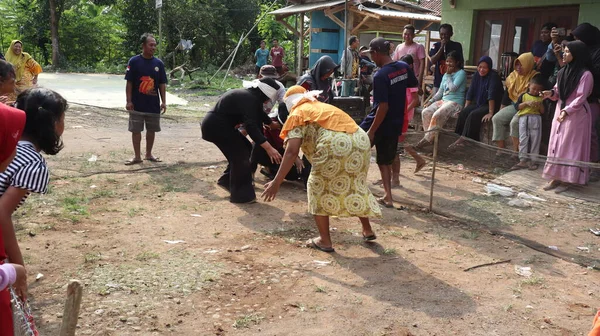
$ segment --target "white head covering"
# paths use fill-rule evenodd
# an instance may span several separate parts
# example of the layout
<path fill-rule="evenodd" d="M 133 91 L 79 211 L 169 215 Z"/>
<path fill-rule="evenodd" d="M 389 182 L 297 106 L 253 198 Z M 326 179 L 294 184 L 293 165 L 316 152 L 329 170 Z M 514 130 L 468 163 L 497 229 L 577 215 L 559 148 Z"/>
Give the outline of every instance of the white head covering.
<path fill-rule="evenodd" d="M 307 99 L 311 101 L 317 101 L 317 97 L 324 91 L 321 90 L 312 90 L 314 91 L 310 91 L 303 93 L 299 93 L 290 95 L 284 100 L 287 108 L 290 113 L 291 113 L 292 109 L 297 103 L 303 99 Z"/>
<path fill-rule="evenodd" d="M 257 80 L 249 81 L 243 81 L 243 87 L 246 88 L 256 88 L 260 89 L 262 93 L 266 96 L 273 102 L 277 101 L 278 95 L 278 89 L 276 89 L 265 83 L 260 81 L 261 80 L 255 79 Z"/>

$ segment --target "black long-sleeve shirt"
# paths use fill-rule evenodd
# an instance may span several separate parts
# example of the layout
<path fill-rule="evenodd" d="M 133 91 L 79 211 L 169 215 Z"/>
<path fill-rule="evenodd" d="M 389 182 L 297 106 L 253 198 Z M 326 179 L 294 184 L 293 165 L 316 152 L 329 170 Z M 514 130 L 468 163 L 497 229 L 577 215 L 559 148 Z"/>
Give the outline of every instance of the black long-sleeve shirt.
<path fill-rule="evenodd" d="M 218 114 L 222 117 L 233 127 L 242 123 L 250 138 L 259 146 L 267 140 L 263 134 L 262 129 L 262 123 L 269 124 L 271 120 L 268 115 L 264 112 L 263 103 L 255 94 L 246 89 L 235 89 L 227 92 L 221 97 L 211 112 Z"/>

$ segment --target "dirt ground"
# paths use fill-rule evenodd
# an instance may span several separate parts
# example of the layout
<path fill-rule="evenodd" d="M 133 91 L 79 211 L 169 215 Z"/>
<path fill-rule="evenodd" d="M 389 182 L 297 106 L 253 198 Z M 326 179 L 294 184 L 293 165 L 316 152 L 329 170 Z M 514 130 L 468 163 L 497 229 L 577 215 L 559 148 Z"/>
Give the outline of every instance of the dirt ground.
<path fill-rule="evenodd" d="M 123 113 L 72 106 L 67 115 L 64 150 L 57 156 L 47 158 L 52 169 L 50 193 L 31 197 L 15 217 L 19 238 L 29 273 L 31 303 L 42 335 L 58 335 L 68 280 L 79 279 L 85 286 L 77 335 L 469 335 L 586 335 L 590 328 L 600 292 L 597 271 L 534 250 L 513 239 L 489 233 L 492 228 L 544 246 L 556 245 L 568 258 L 594 260 L 600 256 L 598 239 L 587 230 L 598 224 L 598 205 L 582 202 L 538 201 L 529 209 L 510 208 L 502 197 L 483 195 L 483 186 L 467 171 L 442 163 L 436 178 L 436 207 L 448 213 L 446 217 L 422 211 L 429 196 L 430 169 L 413 176 L 413 162 L 405 159 L 402 171 L 404 188 L 395 189 L 396 205 L 405 209 L 383 209 L 383 219 L 373 221 L 378 240 L 370 244 L 362 243 L 358 219 L 332 219 L 332 234 L 337 253 L 327 254 L 301 246 L 303 241 L 317 235 L 313 220 L 306 212 L 306 195 L 298 184 L 285 184 L 275 202 L 239 206 L 228 202 L 227 193 L 214 184 L 225 165 L 223 157 L 214 145 L 201 140 L 198 120 L 215 98 L 206 98 L 177 113 L 185 116 L 163 121 L 163 131 L 158 135 L 155 153 L 165 162 L 128 167 L 122 163 L 131 157 L 130 138 Z M 528 278 L 515 273 L 515 266 L 531 267 L 533 274 Z M 510 262 L 464 271 L 470 266 L 506 260 Z M 371 182 L 378 178 L 378 170 L 373 163 L 369 176 Z M 257 173 L 257 193 L 266 180 Z M 381 189 L 373 185 L 373 193 L 381 195 Z"/>

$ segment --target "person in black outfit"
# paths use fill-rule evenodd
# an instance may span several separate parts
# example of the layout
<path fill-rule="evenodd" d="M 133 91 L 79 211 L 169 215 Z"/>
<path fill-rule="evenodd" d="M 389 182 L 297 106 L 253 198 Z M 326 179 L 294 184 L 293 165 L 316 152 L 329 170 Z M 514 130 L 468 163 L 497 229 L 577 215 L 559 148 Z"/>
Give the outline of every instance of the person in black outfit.
<path fill-rule="evenodd" d="M 333 103 L 334 94 L 332 88 L 332 81 L 330 77 L 340 66 L 335 63 L 331 57 L 325 55 L 315 62 L 315 63 L 309 74 L 307 74 L 299 78 L 297 84 L 303 87 L 308 91 L 315 90 L 319 90 L 324 91 L 316 98 L 320 101 L 329 104 Z"/>
<path fill-rule="evenodd" d="M 256 203 L 256 197 L 252 181 L 252 175 L 250 163 L 251 146 L 246 138 L 236 129 L 237 125 L 242 124 L 248 134 L 254 142 L 264 148 L 273 163 L 280 163 L 282 158 L 280 153 L 268 143 L 262 132 L 262 123 L 271 124 L 271 120 L 263 109 L 263 103 L 277 100 L 277 92 L 279 85 L 276 81 L 270 78 L 264 78 L 245 83 L 245 89 L 230 90 L 221 97 L 215 106 L 206 116 L 201 124 L 202 138 L 207 141 L 214 143 L 221 151 L 228 160 L 227 168 L 217 183 L 228 190 L 231 194 L 230 201 L 234 203 Z"/>
<path fill-rule="evenodd" d="M 480 134 L 482 122 L 490 121 L 493 116 L 499 109 L 503 93 L 503 87 L 501 79 L 498 73 L 492 67 L 492 59 L 488 56 L 484 56 L 479 60 L 477 71 L 473 76 L 469 89 L 466 95 L 466 102 L 465 106 L 458 116 L 455 133 L 461 136 L 450 148 L 452 148 L 463 145 L 466 137 L 480 142 Z"/>

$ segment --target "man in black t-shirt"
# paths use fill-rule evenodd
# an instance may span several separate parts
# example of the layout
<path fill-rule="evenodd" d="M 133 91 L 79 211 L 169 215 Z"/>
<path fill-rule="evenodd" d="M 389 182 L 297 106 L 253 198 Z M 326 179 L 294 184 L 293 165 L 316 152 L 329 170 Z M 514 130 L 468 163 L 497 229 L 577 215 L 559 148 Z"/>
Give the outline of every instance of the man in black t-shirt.
<path fill-rule="evenodd" d="M 442 78 L 446 71 L 446 62 L 445 64 L 446 55 L 451 51 L 457 51 L 463 60 L 464 58 L 462 44 L 451 40 L 453 33 L 453 27 L 449 24 L 442 24 L 439 29 L 440 41 L 435 43 L 433 49 L 430 50 L 429 54 L 431 63 L 435 65 L 434 76 L 434 91 L 436 91 L 440 86 Z"/>
<path fill-rule="evenodd" d="M 129 112 L 129 130 L 132 134 L 132 140 L 135 156 L 124 164 L 129 165 L 141 163 L 141 133 L 146 125 L 146 151 L 145 160 L 153 162 L 160 162 L 160 158 L 152 156 L 152 151 L 156 132 L 160 132 L 160 114 L 166 112 L 166 87 L 167 79 L 164 65 L 162 61 L 153 56 L 156 49 L 156 41 L 153 35 L 146 33 L 141 36 L 142 48 L 142 54 L 132 57 L 129 61 L 125 78 L 127 82 L 126 89 L 127 103 L 126 108 Z"/>
<path fill-rule="evenodd" d="M 394 62 L 390 56 L 390 42 L 382 38 L 375 38 L 370 43 L 370 50 L 371 58 L 380 69 L 373 77 L 373 109 L 359 126 L 366 131 L 371 141 L 371 145 L 376 146 L 376 160 L 380 170 L 385 194 L 377 201 L 388 208 L 394 207 L 391 191 L 392 165 L 395 158 L 398 138 L 401 134 L 404 120 L 404 113 L 406 102 L 406 88 L 411 87 L 418 87 L 418 81 L 414 73 L 406 62 Z"/>

